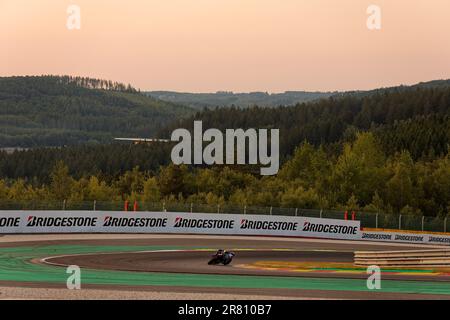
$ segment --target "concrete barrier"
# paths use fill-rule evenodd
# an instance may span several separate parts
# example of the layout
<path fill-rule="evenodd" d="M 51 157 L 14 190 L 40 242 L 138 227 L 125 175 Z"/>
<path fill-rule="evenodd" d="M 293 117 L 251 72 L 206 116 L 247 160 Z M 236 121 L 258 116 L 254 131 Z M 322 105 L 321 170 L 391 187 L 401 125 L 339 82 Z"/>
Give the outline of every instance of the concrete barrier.
<path fill-rule="evenodd" d="M 354 264 L 358 266 L 365 266 L 376 265 L 382 267 L 450 267 L 450 249 L 429 249 L 425 250 L 416 250 L 394 251 L 356 251 L 354 254 Z"/>

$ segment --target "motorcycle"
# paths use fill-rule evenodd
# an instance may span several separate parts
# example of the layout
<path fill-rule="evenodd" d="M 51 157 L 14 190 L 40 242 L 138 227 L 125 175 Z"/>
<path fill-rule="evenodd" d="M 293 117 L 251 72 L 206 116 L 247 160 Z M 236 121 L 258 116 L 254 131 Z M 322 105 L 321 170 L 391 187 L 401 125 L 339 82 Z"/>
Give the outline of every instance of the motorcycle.
<path fill-rule="evenodd" d="M 212 258 L 208 263 L 208 265 L 214 265 L 221 264 L 226 265 L 230 264 L 235 254 L 234 252 L 224 252 L 222 253 L 217 253 L 213 255 L 212 254 Z"/>

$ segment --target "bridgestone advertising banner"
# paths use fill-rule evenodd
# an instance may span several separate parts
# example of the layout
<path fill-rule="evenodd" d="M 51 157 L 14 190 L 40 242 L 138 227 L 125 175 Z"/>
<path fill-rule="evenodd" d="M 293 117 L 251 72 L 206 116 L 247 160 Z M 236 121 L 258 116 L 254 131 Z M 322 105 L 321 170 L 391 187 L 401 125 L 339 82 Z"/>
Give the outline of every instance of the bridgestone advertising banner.
<path fill-rule="evenodd" d="M 76 211 L 0 211 L 0 233 L 4 234 L 25 233 L 173 233 L 237 235 L 264 235 L 344 239 L 360 239 L 360 221 L 353 221 L 297 217 L 250 215 L 189 213 L 157 212 L 120 212 Z"/>
<path fill-rule="evenodd" d="M 0 211 L 0 234 L 33 233 L 152 233 L 232 235 L 255 235 L 305 237 L 316 238 L 396 242 L 426 244 L 450 245 L 450 236 L 434 234 L 422 234 L 376 231 L 360 231 L 360 221 L 323 219 L 316 218 L 254 215 L 216 214 L 159 212 L 113 212 L 91 211 Z"/>
<path fill-rule="evenodd" d="M 389 232 L 381 231 L 361 231 L 361 239 L 369 241 L 382 241 L 395 242 L 412 243 L 425 244 L 446 245 L 450 245 L 450 236 L 448 236 L 437 234 L 431 234 L 419 233 L 417 234 L 411 233 Z"/>

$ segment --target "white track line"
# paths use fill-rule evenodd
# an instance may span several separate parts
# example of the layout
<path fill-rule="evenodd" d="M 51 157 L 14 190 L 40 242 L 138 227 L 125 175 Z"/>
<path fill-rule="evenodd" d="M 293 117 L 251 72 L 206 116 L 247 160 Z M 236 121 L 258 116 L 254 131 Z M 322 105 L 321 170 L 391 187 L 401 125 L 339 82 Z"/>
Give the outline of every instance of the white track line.
<path fill-rule="evenodd" d="M 52 256 L 51 256 L 40 259 L 39 262 L 51 265 L 64 267 L 68 266 L 66 264 L 62 264 L 53 262 L 49 262 L 48 259 L 63 258 L 78 256 L 102 255 L 120 254 L 125 253 L 134 253 L 132 254 L 141 253 L 147 253 L 168 252 L 181 252 L 196 251 L 194 250 L 150 250 L 148 251 L 128 251 L 106 252 L 84 253 L 64 255 Z"/>
<path fill-rule="evenodd" d="M 87 253 L 71 254 L 54 256 L 50 256 L 43 258 L 39 259 L 39 262 L 45 264 L 63 267 L 69 266 L 66 264 L 57 263 L 48 261 L 49 259 L 64 258 L 78 256 L 104 255 L 123 254 L 133 254 L 152 253 L 156 253 L 185 252 L 197 252 L 202 251 L 206 252 L 210 251 L 214 253 L 215 249 L 210 249 L 207 248 L 203 249 L 169 249 L 155 250 L 133 251 L 126 251 L 104 252 Z M 240 251 L 238 250 L 247 251 L 268 251 L 266 252 L 275 251 L 279 251 L 302 252 L 354 252 L 352 251 L 324 250 L 316 249 L 304 250 L 273 248 L 237 248 L 233 248 L 232 251 Z"/>

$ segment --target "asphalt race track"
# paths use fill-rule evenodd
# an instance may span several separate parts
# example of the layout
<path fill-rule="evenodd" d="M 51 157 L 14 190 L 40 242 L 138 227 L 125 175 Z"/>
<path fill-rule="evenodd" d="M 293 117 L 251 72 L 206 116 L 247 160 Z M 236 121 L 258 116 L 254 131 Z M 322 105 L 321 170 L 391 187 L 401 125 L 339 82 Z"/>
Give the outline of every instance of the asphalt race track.
<path fill-rule="evenodd" d="M 413 246 L 353 241 L 342 241 L 253 237 L 142 235 L 74 235 L 30 236 L 0 236 L 0 285 L 11 287 L 65 288 L 67 277 L 66 266 L 77 265 L 82 269 L 82 287 L 88 289 L 127 290 L 140 291 L 212 293 L 229 293 L 237 295 L 256 295 L 262 297 L 318 298 L 333 299 L 450 299 L 450 273 L 445 270 L 383 270 L 380 290 L 369 290 L 366 285 L 367 275 L 365 270 L 353 266 L 353 251 L 358 250 L 404 250 L 418 248 Z M 235 251 L 236 256 L 230 266 L 207 266 L 210 256 L 218 248 Z"/>

